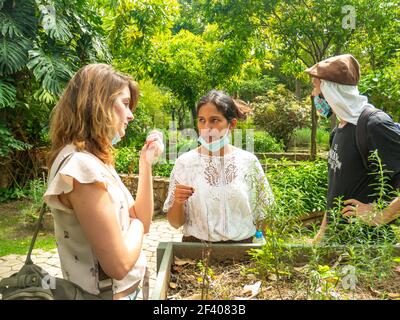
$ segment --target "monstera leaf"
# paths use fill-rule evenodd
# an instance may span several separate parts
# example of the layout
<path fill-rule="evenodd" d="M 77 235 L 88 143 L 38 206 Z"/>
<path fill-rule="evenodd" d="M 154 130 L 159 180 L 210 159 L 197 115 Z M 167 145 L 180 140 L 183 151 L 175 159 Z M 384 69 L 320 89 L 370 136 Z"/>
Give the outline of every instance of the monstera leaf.
<path fill-rule="evenodd" d="M 0 18 L 0 76 L 6 75 L 10 75 L 19 71 L 25 66 L 28 57 L 27 53 L 32 47 L 32 38 L 36 30 L 36 19 L 32 13 L 35 11 L 32 1 L 26 0 L 28 1 L 0 1 L 0 9 L 1 7 Z"/>
<path fill-rule="evenodd" d="M 10 82 L 6 81 L 8 79 L 0 79 L 0 110 L 1 108 L 10 107 L 15 107 L 16 89 Z"/>
<path fill-rule="evenodd" d="M 0 37 L 0 76 L 13 74 L 21 70 L 25 66 L 28 56 L 28 51 L 31 47 L 31 42 L 25 38 L 21 38 L 17 41 L 13 41 L 12 39 L 8 39 L 4 37 Z"/>
<path fill-rule="evenodd" d="M 39 48 L 29 51 L 29 56 L 30 60 L 27 64 L 27 67 L 32 70 L 35 77 L 38 81 L 42 83 L 42 87 L 49 92 L 53 94 L 60 94 L 62 90 L 64 85 L 72 76 L 74 72 L 73 67 L 66 62 L 62 57 L 62 56 L 52 51 L 50 55 Z"/>
<path fill-rule="evenodd" d="M 39 5 L 39 10 L 41 14 L 41 24 L 44 30 L 49 37 L 55 40 L 60 40 L 65 42 L 71 39 L 73 36 L 69 29 L 68 22 L 59 14 L 57 14 L 56 8 L 51 5 Z"/>
<path fill-rule="evenodd" d="M 37 30 L 37 20 L 34 14 L 35 9 L 33 1 L 0 1 L 0 10 L 1 8 L 0 17 L 0 31 L 2 35 L 10 38 L 14 38 L 21 37 L 28 38 L 33 37 Z"/>

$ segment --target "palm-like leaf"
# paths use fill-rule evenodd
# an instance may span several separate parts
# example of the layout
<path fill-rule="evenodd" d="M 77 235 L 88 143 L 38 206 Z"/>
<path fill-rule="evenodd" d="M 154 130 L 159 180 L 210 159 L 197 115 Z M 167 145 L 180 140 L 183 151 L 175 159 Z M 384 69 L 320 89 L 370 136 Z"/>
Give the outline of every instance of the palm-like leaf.
<path fill-rule="evenodd" d="M 73 36 L 69 28 L 67 20 L 61 17 L 61 15 L 56 12 L 56 7 L 48 5 L 47 6 L 43 5 L 39 5 L 39 10 L 41 14 L 41 24 L 46 33 L 51 38 L 56 40 L 60 40 L 65 42 L 71 39 Z"/>
<path fill-rule="evenodd" d="M 4 36 L 7 35 L 12 38 L 12 37 L 17 36 L 15 37 L 23 36 L 23 34 L 20 27 L 18 26 L 18 22 L 13 19 L 12 18 L 12 17 L 1 12 L 0 15 L 1 34 Z"/>
<path fill-rule="evenodd" d="M 14 107 L 15 105 L 16 93 L 16 89 L 14 85 L 4 79 L 0 79 L 0 110 L 1 108 L 10 107 Z"/>
<path fill-rule="evenodd" d="M 20 38 L 17 42 L 0 36 L 0 76 L 12 74 L 19 71 L 25 66 L 28 56 L 28 51 L 31 47 L 31 42 L 25 38 Z"/>
<path fill-rule="evenodd" d="M 29 1 L 3 1 L 4 5 L 3 9 L 0 1 L 1 12 L 0 13 L 0 31 L 2 35 L 11 38 L 18 39 L 18 37 L 30 38 L 36 33 L 37 27 L 37 20 L 34 14 L 35 8 L 33 2 L 28 0 Z"/>
<path fill-rule="evenodd" d="M 57 99 L 56 96 L 45 89 L 43 88 L 41 88 L 35 92 L 33 96 L 34 98 L 35 99 L 41 102 L 43 102 L 47 104 L 53 104 L 55 103 Z"/>
<path fill-rule="evenodd" d="M 74 72 L 73 67 L 66 62 L 64 58 L 52 51 L 50 54 L 45 53 L 42 49 L 36 49 L 29 51 L 29 55 L 30 59 L 28 63 L 27 62 L 27 67 L 32 70 L 35 77 L 38 81 L 42 83 L 42 87 L 49 92 L 53 94 L 60 94 L 62 90 L 64 85 L 72 76 Z"/>

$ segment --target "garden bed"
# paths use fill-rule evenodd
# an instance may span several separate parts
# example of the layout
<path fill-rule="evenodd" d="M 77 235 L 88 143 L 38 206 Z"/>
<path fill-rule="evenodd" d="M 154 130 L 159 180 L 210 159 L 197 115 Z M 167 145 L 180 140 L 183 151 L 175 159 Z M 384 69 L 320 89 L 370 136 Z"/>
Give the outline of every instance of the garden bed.
<path fill-rule="evenodd" d="M 374 283 L 352 283 L 353 279 L 339 276 L 333 272 L 337 257 L 334 250 L 320 260 L 321 264 L 317 272 L 313 273 L 318 283 L 310 283 L 310 274 L 308 270 L 308 260 L 312 247 L 305 245 L 290 245 L 295 255 L 292 274 L 278 273 L 260 274 L 257 270 L 256 263 L 251 260 L 248 253 L 249 249 L 260 249 L 260 245 L 252 244 L 215 244 L 206 246 L 200 243 L 160 243 L 157 252 L 157 267 L 158 275 L 151 299 L 163 300 L 168 299 L 201 299 L 214 300 L 255 299 L 264 300 L 287 299 L 355 299 L 359 300 L 380 299 L 400 299 L 400 270 L 399 265 L 391 277 L 382 279 Z M 210 251 L 208 264 L 204 257 L 207 247 Z M 398 246 L 393 249 L 396 256 L 400 256 L 400 247 Z"/>

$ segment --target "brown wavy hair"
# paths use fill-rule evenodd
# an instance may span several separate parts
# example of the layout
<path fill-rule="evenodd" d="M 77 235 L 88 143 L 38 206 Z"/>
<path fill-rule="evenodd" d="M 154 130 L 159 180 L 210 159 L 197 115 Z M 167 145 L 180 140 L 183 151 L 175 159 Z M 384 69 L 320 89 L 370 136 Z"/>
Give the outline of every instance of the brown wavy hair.
<path fill-rule="evenodd" d="M 130 92 L 130 110 L 134 111 L 138 101 L 139 93 L 138 84 L 128 76 L 115 71 L 111 66 L 104 64 L 90 64 L 81 68 L 68 83 L 59 101 L 52 112 L 50 124 L 50 135 L 52 144 L 48 159 L 49 169 L 62 148 L 69 144 L 75 144 L 77 151 L 81 151 L 85 150 L 93 154 L 107 164 L 114 164 L 111 140 L 117 132 L 116 126 L 117 118 L 113 106 L 117 95 L 128 85 Z"/>

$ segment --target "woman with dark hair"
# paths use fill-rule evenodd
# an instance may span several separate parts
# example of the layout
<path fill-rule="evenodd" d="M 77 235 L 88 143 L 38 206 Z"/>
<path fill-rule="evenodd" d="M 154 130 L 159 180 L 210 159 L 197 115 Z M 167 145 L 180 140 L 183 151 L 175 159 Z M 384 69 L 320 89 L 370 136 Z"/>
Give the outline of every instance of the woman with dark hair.
<path fill-rule="evenodd" d="M 237 125 L 238 119 L 245 120 L 250 109 L 243 101 L 236 101 L 222 91 L 213 90 L 201 98 L 197 106 L 199 138 L 200 146 L 180 156 L 177 160 L 171 173 L 169 191 L 164 207 L 170 224 L 176 228 L 183 226 L 183 241 L 240 242 L 251 242 L 256 230 L 257 224 L 263 220 L 264 211 L 273 201 L 273 196 L 268 181 L 256 156 L 251 153 L 233 146 L 229 142 L 229 135 Z"/>

